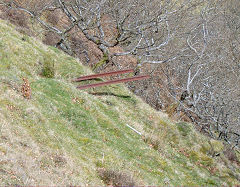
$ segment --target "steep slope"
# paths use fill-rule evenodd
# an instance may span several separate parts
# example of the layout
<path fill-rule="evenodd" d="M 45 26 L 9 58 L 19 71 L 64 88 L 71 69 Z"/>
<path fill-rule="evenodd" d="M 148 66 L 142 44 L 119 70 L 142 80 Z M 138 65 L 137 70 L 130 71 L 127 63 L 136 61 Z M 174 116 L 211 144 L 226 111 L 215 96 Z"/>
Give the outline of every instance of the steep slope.
<path fill-rule="evenodd" d="M 76 85 L 71 82 L 72 78 L 92 73 L 77 60 L 52 47 L 46 46 L 34 39 L 16 32 L 13 26 L 4 21 L 0 20 L 0 163 L 0 185 L 7 185 L 107 185 L 207 185 L 233 185 L 240 184 L 238 180 L 239 174 L 239 167 L 235 164 L 230 164 L 222 154 L 223 146 L 221 142 L 211 140 L 196 132 L 190 124 L 173 122 L 164 114 L 154 110 L 133 94 L 121 84 L 81 91 L 76 89 Z M 32 92 L 31 99 L 24 98 L 21 93 L 22 77 L 29 79 Z M 48 66 L 55 70 L 55 75 L 52 79 L 43 76 Z M 127 126 L 127 124 L 141 132 L 141 136 Z M 219 152 L 220 156 L 214 157 Z M 54 62 L 54 66 L 50 65 Z"/>

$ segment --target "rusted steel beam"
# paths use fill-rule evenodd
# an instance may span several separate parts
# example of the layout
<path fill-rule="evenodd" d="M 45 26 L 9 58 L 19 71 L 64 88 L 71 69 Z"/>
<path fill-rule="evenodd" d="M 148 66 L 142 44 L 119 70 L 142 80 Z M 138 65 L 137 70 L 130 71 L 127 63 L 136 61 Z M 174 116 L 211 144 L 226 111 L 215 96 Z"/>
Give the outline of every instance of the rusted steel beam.
<path fill-rule="evenodd" d="M 96 87 L 108 85 L 113 84 L 121 83 L 126 82 L 139 80 L 151 78 L 150 77 L 149 75 L 143 75 L 141 76 L 137 76 L 135 77 L 122 79 L 114 80 L 109 81 L 105 82 L 98 83 L 85 85 L 79 86 L 76 88 L 80 89 L 84 89 Z"/>
<path fill-rule="evenodd" d="M 134 72 L 134 69 L 126 69 L 128 70 L 123 70 L 110 72 L 97 74 L 85 76 L 80 77 L 72 81 L 77 82 L 79 82 L 84 80 L 88 80 L 101 77 L 109 76 L 118 74 L 122 74 L 127 73 Z"/>

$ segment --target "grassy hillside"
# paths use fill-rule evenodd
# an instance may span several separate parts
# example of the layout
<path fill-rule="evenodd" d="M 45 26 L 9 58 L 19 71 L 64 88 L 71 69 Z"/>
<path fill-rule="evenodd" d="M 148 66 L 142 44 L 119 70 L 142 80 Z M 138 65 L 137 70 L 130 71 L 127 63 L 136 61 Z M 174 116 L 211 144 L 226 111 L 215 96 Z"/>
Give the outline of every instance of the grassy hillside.
<path fill-rule="evenodd" d="M 0 20 L 0 163 L 0 185 L 126 185 L 233 185 L 240 184 L 237 179 L 240 171 L 236 164 L 230 164 L 222 154 L 223 146 L 221 142 L 211 140 L 196 132 L 190 124 L 172 121 L 164 114 L 154 110 L 133 94 L 121 84 L 85 90 L 76 90 L 76 84 L 70 80 L 81 75 L 91 74 L 91 71 L 77 60 L 52 47 L 45 46 L 41 42 L 17 32 L 13 26 L 4 21 Z M 21 92 L 22 76 L 29 80 L 32 91 L 31 99 L 24 98 Z M 47 78 L 43 75 L 47 71 L 46 67 L 54 68 L 55 74 L 53 78 Z M 143 136 L 139 135 L 129 128 L 127 124 L 141 132 Z M 218 157 L 213 156 L 220 153 Z"/>

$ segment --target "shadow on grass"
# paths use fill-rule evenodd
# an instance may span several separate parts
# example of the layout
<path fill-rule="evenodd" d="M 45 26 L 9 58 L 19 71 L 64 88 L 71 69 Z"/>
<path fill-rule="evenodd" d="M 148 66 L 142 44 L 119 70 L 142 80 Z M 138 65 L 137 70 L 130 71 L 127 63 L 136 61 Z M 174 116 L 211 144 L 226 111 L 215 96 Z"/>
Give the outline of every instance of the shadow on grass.
<path fill-rule="evenodd" d="M 89 94 L 99 96 L 113 96 L 123 98 L 131 98 L 131 96 L 123 95 L 116 94 L 107 92 L 89 92 Z"/>

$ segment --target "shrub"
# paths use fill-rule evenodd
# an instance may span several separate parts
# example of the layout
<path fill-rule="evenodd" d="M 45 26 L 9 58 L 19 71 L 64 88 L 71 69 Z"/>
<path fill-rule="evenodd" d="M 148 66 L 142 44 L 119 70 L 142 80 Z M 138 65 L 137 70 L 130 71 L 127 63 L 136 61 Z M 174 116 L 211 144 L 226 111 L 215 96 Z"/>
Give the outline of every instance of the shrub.
<path fill-rule="evenodd" d="M 48 55 L 44 57 L 43 66 L 42 70 L 41 75 L 47 78 L 52 78 L 56 75 L 55 74 L 54 62 L 53 59 Z"/>

